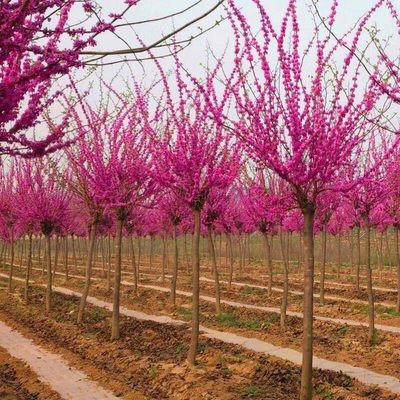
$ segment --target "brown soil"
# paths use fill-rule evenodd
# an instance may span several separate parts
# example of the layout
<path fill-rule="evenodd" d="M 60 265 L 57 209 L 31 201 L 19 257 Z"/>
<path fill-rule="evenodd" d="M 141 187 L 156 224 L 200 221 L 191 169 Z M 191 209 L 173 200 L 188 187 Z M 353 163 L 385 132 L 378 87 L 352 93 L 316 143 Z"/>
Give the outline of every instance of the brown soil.
<path fill-rule="evenodd" d="M 186 327 L 177 327 L 141 321 L 131 318 L 121 317 L 121 341 L 109 341 L 110 313 L 102 308 L 88 306 L 85 323 L 79 326 L 75 324 L 78 302 L 77 298 L 54 293 L 54 308 L 50 315 L 45 315 L 43 304 L 44 289 L 36 287 L 32 288 L 31 302 L 28 307 L 20 299 L 22 289 L 20 284 L 16 284 L 15 295 L 9 296 L 0 292 L 0 314 L 1 318 L 53 351 L 57 348 L 66 358 L 86 371 L 88 375 L 115 391 L 125 399 L 151 398 L 156 399 L 241 399 L 253 398 L 274 399 L 297 399 L 300 377 L 300 369 L 292 364 L 270 357 L 260 356 L 236 346 L 228 345 L 221 342 L 201 339 L 199 361 L 197 368 L 190 368 L 183 362 L 190 333 Z M 398 399 L 394 396 L 375 388 L 367 387 L 342 374 L 325 371 L 316 371 L 314 381 L 315 399 Z M 136 390 L 136 397 L 132 397 L 132 390 Z M 143 393 L 143 397 L 137 397 L 138 393 Z"/>
<path fill-rule="evenodd" d="M 29 367 L 19 360 L 13 357 L 4 349 L 0 347 L 0 399 L 5 400 L 61 400 L 61 397 L 47 385 L 39 381 L 37 376 Z"/>

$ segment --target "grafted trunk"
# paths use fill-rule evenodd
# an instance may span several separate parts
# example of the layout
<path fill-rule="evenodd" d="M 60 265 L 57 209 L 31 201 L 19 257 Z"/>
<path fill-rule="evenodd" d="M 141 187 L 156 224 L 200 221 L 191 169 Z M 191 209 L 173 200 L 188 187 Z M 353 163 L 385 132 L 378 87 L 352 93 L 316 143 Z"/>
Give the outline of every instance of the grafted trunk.
<path fill-rule="evenodd" d="M 52 280 L 51 259 L 51 237 L 49 233 L 47 236 L 46 234 L 46 253 L 47 273 L 46 294 L 46 311 L 48 314 L 51 310 L 52 285 Z"/>
<path fill-rule="evenodd" d="M 267 266 L 268 278 L 268 295 L 271 296 L 272 294 L 272 279 L 273 281 L 272 274 L 272 268 L 271 249 L 270 244 L 267 233 L 263 232 L 262 234 L 264 242 L 265 260 Z"/>
<path fill-rule="evenodd" d="M 114 284 L 113 301 L 112 324 L 112 328 L 111 339 L 115 340 L 120 338 L 120 311 L 119 313 L 120 305 L 120 290 L 121 276 L 122 236 L 123 220 L 117 217 L 116 230 L 116 258 L 114 276 Z"/>
<path fill-rule="evenodd" d="M 32 262 L 32 233 L 29 233 L 28 238 L 27 260 L 27 264 L 25 281 L 24 298 L 27 303 L 29 299 L 29 283 L 31 270 Z"/>
<path fill-rule="evenodd" d="M 173 305 L 175 305 L 176 301 L 176 288 L 177 284 L 178 268 L 178 249 L 177 232 L 177 228 L 175 224 L 173 226 L 173 231 L 174 253 L 174 260 L 172 277 L 171 286 L 170 298 Z"/>
<path fill-rule="evenodd" d="M 14 236 L 13 231 L 11 231 L 11 235 L 10 252 L 10 268 L 9 273 L 8 288 L 8 292 L 11 293 L 13 289 L 12 284 L 13 277 L 14 263 L 14 245 L 15 247 L 14 240 Z"/>
<path fill-rule="evenodd" d="M 323 226 L 322 250 L 322 263 L 321 267 L 320 288 L 320 300 L 321 304 L 324 304 L 325 296 L 325 282 L 326 266 L 327 244 L 327 226 L 326 222 Z"/>
<path fill-rule="evenodd" d="M 187 362 L 192 365 L 196 364 L 195 363 L 198 343 L 199 331 L 199 303 L 200 283 L 199 279 L 200 275 L 200 210 L 193 210 L 194 216 L 194 229 L 192 249 L 193 284 L 192 316 L 192 325 L 191 340 L 187 358 Z"/>
<path fill-rule="evenodd" d="M 286 319 L 288 300 L 289 273 L 289 269 L 286 251 L 285 250 L 285 246 L 284 239 L 282 231 L 280 231 L 279 235 L 281 251 L 283 260 L 284 274 L 283 290 L 282 297 L 281 307 L 280 322 L 280 326 L 283 328 L 286 324 Z"/>
<path fill-rule="evenodd" d="M 303 211 L 304 219 L 304 258 L 305 262 L 304 273 L 304 291 L 303 344 L 302 372 L 301 377 L 301 385 L 300 400 L 308 400 L 312 399 L 312 390 L 313 392 L 312 379 L 313 349 L 313 292 L 314 270 L 314 236 L 313 229 L 314 215 L 315 211 L 313 206 L 308 205 Z"/>
<path fill-rule="evenodd" d="M 369 217 L 367 214 L 364 218 L 366 235 L 365 252 L 366 250 L 366 267 L 367 283 L 368 305 L 368 310 L 369 332 L 369 338 L 370 344 L 374 344 L 375 334 L 375 323 L 374 306 L 374 302 L 372 284 L 371 258 L 370 249 L 371 249 L 370 240 L 370 224 Z"/>
<path fill-rule="evenodd" d="M 214 279 L 215 291 L 215 297 L 216 315 L 219 315 L 221 312 L 220 289 L 219 276 L 218 274 L 217 259 L 215 251 L 215 244 L 214 244 L 212 228 L 208 226 L 208 235 L 207 235 L 209 246 L 209 250 L 211 258 L 212 271 Z"/>
<path fill-rule="evenodd" d="M 87 299 L 89 292 L 91 280 L 92 269 L 94 252 L 95 248 L 95 244 L 97 229 L 98 224 L 96 222 L 92 224 L 89 240 L 90 239 L 88 251 L 88 255 L 86 265 L 85 280 L 85 284 L 83 292 L 81 297 L 77 320 L 78 323 L 82 323 Z"/>

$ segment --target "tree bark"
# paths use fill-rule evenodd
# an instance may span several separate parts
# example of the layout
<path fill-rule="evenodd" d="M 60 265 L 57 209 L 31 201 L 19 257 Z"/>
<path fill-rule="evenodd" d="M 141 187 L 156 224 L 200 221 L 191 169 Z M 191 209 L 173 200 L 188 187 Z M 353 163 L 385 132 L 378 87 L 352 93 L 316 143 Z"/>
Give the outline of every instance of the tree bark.
<path fill-rule="evenodd" d="M 13 288 L 12 285 L 13 276 L 14 264 L 14 238 L 13 229 L 11 232 L 10 255 L 10 268 L 9 273 L 8 288 L 8 292 L 11 293 Z"/>
<path fill-rule="evenodd" d="M 112 324 L 112 328 L 111 339 L 116 340 L 120 338 L 120 314 L 119 310 L 120 306 L 120 293 L 121 271 L 121 260 L 122 240 L 122 236 L 123 220 L 117 217 L 116 230 L 116 259 L 114 275 L 114 284 L 113 301 Z"/>
<path fill-rule="evenodd" d="M 65 277 L 65 280 L 68 281 L 69 279 L 69 270 L 68 253 L 68 237 L 66 234 L 64 241 L 64 248 L 65 252 L 64 259 Z"/>
<path fill-rule="evenodd" d="M 326 222 L 323 226 L 322 251 L 322 263 L 321 267 L 320 288 L 320 300 L 321 304 L 324 304 L 325 298 L 325 283 L 326 265 L 327 245 L 327 226 Z"/>
<path fill-rule="evenodd" d="M 361 248 L 360 231 L 360 227 L 359 224 L 356 228 L 356 239 L 357 243 L 356 244 L 357 250 L 357 254 L 356 273 L 356 283 L 355 281 L 356 287 L 356 291 L 359 291 L 360 289 L 360 276 L 361 256 Z"/>
<path fill-rule="evenodd" d="M 283 288 L 281 308 L 280 320 L 280 324 L 281 328 L 285 327 L 286 323 L 286 319 L 288 300 L 289 273 L 289 268 L 288 264 L 287 255 L 285 251 L 285 247 L 284 238 L 281 230 L 279 234 L 281 251 L 283 259 L 284 273 L 284 277 Z"/>
<path fill-rule="evenodd" d="M 133 275 L 134 285 L 134 294 L 136 295 L 138 291 L 138 277 L 136 260 L 133 237 L 131 234 L 130 239 L 131 256 L 132 266 Z"/>
<path fill-rule="evenodd" d="M 230 234 L 227 234 L 226 237 L 228 246 L 229 258 L 229 267 L 228 286 L 228 291 L 232 290 L 231 289 L 233 277 L 233 272 L 234 264 L 233 255 L 232 240 Z"/>
<path fill-rule="evenodd" d="M 366 242 L 365 246 L 366 256 L 366 266 L 367 284 L 368 304 L 369 334 L 369 338 L 370 344 L 374 344 L 375 332 L 375 327 L 374 302 L 372 284 L 371 258 L 371 254 L 370 252 L 371 248 L 370 241 L 370 224 L 369 217 L 367 214 L 364 218 L 366 234 Z"/>
<path fill-rule="evenodd" d="M 262 234 L 264 242 L 265 260 L 267 266 L 268 278 L 268 295 L 271 296 L 272 294 L 272 279 L 273 281 L 272 274 L 272 268 L 271 251 L 270 244 L 267 233 L 263 232 Z"/>
<path fill-rule="evenodd" d="M 112 235 L 108 234 L 108 260 L 107 279 L 107 291 L 109 291 L 111 287 L 111 264 L 112 260 L 111 245 L 111 236 Z"/>
<path fill-rule="evenodd" d="M 77 323 L 82 323 L 84 317 L 84 313 L 86 305 L 87 297 L 88 296 L 90 287 L 92 270 L 94 250 L 95 250 L 95 244 L 98 224 L 96 222 L 92 224 L 90 234 L 90 239 L 88 251 L 88 255 L 86 264 L 85 283 L 84 289 L 81 297 L 77 320 Z"/>
<path fill-rule="evenodd" d="M 177 284 L 178 268 L 178 249 L 177 232 L 177 228 L 175 224 L 173 226 L 173 230 L 174 252 L 174 257 L 173 272 L 172 276 L 171 287 L 170 298 L 173 305 L 175 305 L 176 301 L 176 288 Z"/>
<path fill-rule="evenodd" d="M 200 276 L 200 210 L 193 210 L 194 216 L 194 231 L 193 238 L 192 257 L 193 279 L 193 289 L 192 312 L 192 325 L 191 340 L 187 358 L 187 362 L 192 365 L 196 364 L 195 363 L 197 351 L 199 332 L 199 304 L 200 282 L 199 280 Z"/>
<path fill-rule="evenodd" d="M 29 299 L 29 282 L 31 270 L 32 262 L 32 233 L 29 233 L 28 238 L 28 245 L 27 260 L 27 264 L 25 281 L 24 298 L 27 303 Z"/>
<path fill-rule="evenodd" d="M 51 237 L 50 235 L 46 235 L 46 252 L 47 274 L 46 295 L 46 311 L 48 314 L 51 310 L 52 285 L 52 280 L 51 259 Z"/>
<path fill-rule="evenodd" d="M 208 235 L 209 250 L 211 258 L 212 271 L 214 279 L 215 289 L 215 297 L 216 315 L 219 315 L 221 312 L 220 289 L 219 277 L 218 273 L 217 260 L 215 249 L 215 244 L 214 244 L 212 228 L 208 227 Z"/>
<path fill-rule="evenodd" d="M 396 311 L 400 313 L 400 261 L 399 240 L 399 229 L 396 225 L 395 228 L 395 252 L 396 256 L 397 272 L 397 296 Z"/>
<path fill-rule="evenodd" d="M 314 269 L 314 239 L 313 226 L 315 210 L 313 206 L 309 205 L 303 210 L 304 218 L 304 259 L 305 263 L 304 272 L 304 304 L 303 311 L 304 315 L 303 320 L 303 355 L 302 364 L 301 385 L 300 400 L 308 400 L 312 399 L 312 390 L 313 392 L 312 379 L 313 349 L 313 291 Z"/>

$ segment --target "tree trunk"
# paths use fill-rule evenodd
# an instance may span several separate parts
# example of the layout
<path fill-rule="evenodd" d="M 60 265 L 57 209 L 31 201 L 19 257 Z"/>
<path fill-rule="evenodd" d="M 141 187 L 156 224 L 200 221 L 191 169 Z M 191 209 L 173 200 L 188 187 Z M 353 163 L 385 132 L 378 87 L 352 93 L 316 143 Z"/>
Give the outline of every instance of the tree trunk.
<path fill-rule="evenodd" d="M 22 240 L 20 254 L 20 261 L 19 268 L 21 269 L 23 265 L 23 259 L 25 251 L 25 235 L 23 235 Z"/>
<path fill-rule="evenodd" d="M 11 235 L 10 252 L 10 268 L 9 273 L 8 288 L 8 292 L 11 293 L 13 288 L 12 285 L 13 276 L 14 264 L 14 236 L 13 231 L 11 231 Z"/>
<path fill-rule="evenodd" d="M 154 237 L 152 234 L 150 237 L 150 248 L 149 267 L 150 271 L 151 271 L 153 267 L 154 255 Z"/>
<path fill-rule="evenodd" d="M 187 270 L 187 274 L 191 273 L 190 272 L 190 264 L 188 255 L 187 244 L 187 235 L 185 232 L 184 237 L 184 248 L 186 264 Z"/>
<path fill-rule="evenodd" d="M 280 231 L 279 236 L 280 240 L 281 254 L 282 252 L 284 271 L 284 278 L 282 298 L 281 308 L 280 321 L 280 325 L 282 329 L 286 324 L 286 317 L 288 301 L 288 297 L 289 275 L 289 268 L 288 264 L 287 255 L 285 251 L 285 246 L 284 239 L 282 231 Z"/>
<path fill-rule="evenodd" d="M 397 269 L 397 296 L 396 311 L 400 313 L 400 261 L 399 240 L 399 229 L 396 225 L 395 228 L 395 250 Z"/>
<path fill-rule="evenodd" d="M 136 260 L 133 237 L 131 234 L 130 238 L 130 242 L 132 265 L 133 276 L 134 284 L 134 294 L 136 295 L 138 291 L 138 277 Z"/>
<path fill-rule="evenodd" d="M 108 234 L 108 260 L 107 279 L 107 285 L 106 287 L 108 292 L 110 290 L 111 286 L 111 264 L 112 260 L 111 245 L 111 236 L 112 235 Z"/>
<path fill-rule="evenodd" d="M 194 216 L 194 230 L 193 239 L 192 256 L 193 278 L 193 289 L 192 312 L 192 325 L 191 340 L 187 358 L 187 362 L 192 365 L 196 364 L 195 363 L 198 343 L 199 331 L 199 304 L 200 282 L 199 280 L 200 276 L 200 210 L 193 210 Z"/>
<path fill-rule="evenodd" d="M 25 283 L 24 298 L 27 303 L 29 299 L 29 282 L 31 270 L 32 260 L 32 233 L 29 233 L 28 240 L 27 262 L 26 275 L 25 279 Z"/>
<path fill-rule="evenodd" d="M 321 273 L 320 280 L 320 301 L 323 306 L 324 303 L 325 297 L 325 281 L 326 265 L 327 245 L 327 226 L 326 222 L 323 226 L 323 230 L 322 257 Z"/>
<path fill-rule="evenodd" d="M 360 276 L 361 256 L 361 247 L 360 232 L 360 228 L 359 224 L 356 228 L 356 239 L 357 243 L 356 244 L 357 250 L 357 254 L 356 273 L 356 291 L 359 291 L 360 289 Z"/>
<path fill-rule="evenodd" d="M 56 275 L 56 271 L 58 266 L 59 248 L 59 236 L 60 235 L 56 234 L 55 239 L 55 253 L 54 258 L 53 275 L 53 280 L 55 279 Z"/>
<path fill-rule="evenodd" d="M 52 280 L 51 259 L 51 237 L 50 235 L 46 235 L 46 244 L 47 246 L 46 251 L 47 273 L 46 297 L 46 311 L 48 314 L 51 310 L 52 285 Z"/>
<path fill-rule="evenodd" d="M 163 246 L 162 263 L 162 283 L 166 282 L 165 281 L 165 277 L 166 259 L 166 238 L 167 237 L 163 236 Z"/>
<path fill-rule="evenodd" d="M 139 235 L 137 236 L 138 244 L 138 254 L 136 268 L 136 277 L 138 283 L 139 281 L 139 277 L 140 269 L 141 259 L 142 249 L 141 236 Z"/>
<path fill-rule="evenodd" d="M 119 310 L 120 306 L 120 293 L 121 271 L 121 260 L 122 240 L 122 236 L 123 220 L 117 217 L 116 232 L 116 259 L 114 275 L 114 284 L 113 301 L 112 324 L 112 330 L 111 339 L 114 340 L 119 339 L 120 335 L 120 323 L 119 325 L 120 314 Z"/>
<path fill-rule="evenodd" d="M 209 250 L 211 258 L 212 271 L 214 279 L 215 287 L 215 297 L 216 315 L 219 315 L 221 313 L 220 290 L 219 276 L 218 274 L 217 259 L 216 255 L 214 242 L 213 238 L 212 229 L 211 227 L 208 227 L 208 235 Z"/>
<path fill-rule="evenodd" d="M 234 265 L 233 254 L 232 242 L 230 234 L 227 234 L 226 237 L 228 246 L 229 260 L 229 267 L 228 286 L 228 291 L 232 290 L 231 289 L 232 282 L 233 276 L 233 269 Z"/>
<path fill-rule="evenodd" d="M 271 251 L 270 244 L 267 233 L 263 232 L 262 234 L 264 241 L 265 261 L 267 265 L 268 279 L 268 295 L 271 296 L 272 294 L 272 268 Z"/>
<path fill-rule="evenodd" d="M 313 291 L 314 269 L 314 236 L 313 229 L 314 215 L 315 211 L 313 206 L 308 206 L 303 210 L 304 218 L 304 259 L 305 263 L 304 272 L 304 302 L 303 311 L 304 315 L 303 320 L 303 355 L 302 364 L 301 387 L 300 400 L 308 400 L 312 399 L 312 390 L 313 392 L 312 379 L 313 349 Z"/>
<path fill-rule="evenodd" d="M 375 325 L 374 318 L 375 320 L 374 311 L 374 302 L 372 284 L 371 258 L 370 249 L 371 249 L 370 242 L 370 224 L 369 217 L 367 214 L 364 218 L 365 223 L 366 237 L 366 243 L 365 247 L 366 255 L 366 268 L 367 282 L 368 304 L 369 328 L 369 338 L 370 344 L 374 344 L 375 334 Z"/>
<path fill-rule="evenodd" d="M 337 252 L 338 260 L 337 275 L 337 279 L 341 278 L 340 277 L 341 265 L 341 236 L 342 235 L 338 234 L 337 239 Z"/>
<path fill-rule="evenodd" d="M 86 264 L 85 283 L 84 289 L 81 297 L 77 320 L 77 323 L 82 323 L 86 304 L 87 297 L 89 293 L 89 289 L 90 287 L 92 270 L 94 250 L 95 250 L 95 245 L 97 229 L 97 222 L 92 224 L 90 234 L 90 239 L 88 251 L 88 255 Z"/>
<path fill-rule="evenodd" d="M 69 270 L 68 253 L 68 236 L 65 236 L 64 251 L 65 249 L 64 260 L 65 276 L 65 280 L 68 281 L 69 277 Z"/>
<path fill-rule="evenodd" d="M 176 288 L 177 284 L 178 268 L 178 250 L 177 231 L 176 233 L 177 228 L 175 224 L 173 226 L 173 231 L 174 251 L 174 261 L 172 279 L 171 283 L 171 287 L 170 298 L 173 305 L 177 304 L 176 303 Z"/>

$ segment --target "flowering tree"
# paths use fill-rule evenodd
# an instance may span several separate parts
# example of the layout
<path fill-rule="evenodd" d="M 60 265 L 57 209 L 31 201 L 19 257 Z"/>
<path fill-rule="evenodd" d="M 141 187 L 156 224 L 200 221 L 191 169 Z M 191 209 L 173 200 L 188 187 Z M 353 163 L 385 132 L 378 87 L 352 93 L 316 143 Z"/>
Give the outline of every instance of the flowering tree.
<path fill-rule="evenodd" d="M 304 216 L 304 237 L 305 259 L 304 282 L 304 324 L 301 399 L 310 399 L 312 394 L 313 290 L 314 266 L 314 235 L 313 228 L 318 196 L 323 192 L 333 187 L 333 181 L 338 172 L 347 163 L 355 148 L 360 142 L 367 140 L 365 115 L 371 115 L 369 121 L 373 120 L 371 113 L 380 93 L 371 80 L 362 90 L 359 84 L 361 66 L 352 52 L 344 55 L 338 51 L 340 46 L 329 34 L 325 35 L 316 27 L 315 34 L 302 50 L 300 46 L 301 31 L 296 10 L 297 0 L 290 0 L 278 31 L 274 28 L 267 11 L 259 0 L 252 1 L 259 13 L 261 33 L 256 35 L 246 17 L 233 0 L 229 0 L 228 11 L 235 37 L 235 67 L 227 82 L 235 99 L 238 118 L 232 124 L 234 131 L 254 160 L 272 170 L 291 185 L 293 197 Z M 326 23 L 330 27 L 334 26 L 337 3 L 334 2 Z M 315 70 L 312 78 L 308 78 L 311 67 Z M 328 78 L 334 83 L 329 86 L 325 84 Z M 348 87 L 344 87 L 343 82 L 349 81 Z"/>
<path fill-rule="evenodd" d="M 201 219 L 201 214 L 211 190 L 225 189 L 232 183 L 238 172 L 239 154 L 231 139 L 227 137 L 221 124 L 207 117 L 210 105 L 205 99 L 200 88 L 185 81 L 177 59 L 177 66 L 175 76 L 175 84 L 178 89 L 178 102 L 174 103 L 171 96 L 172 89 L 159 63 L 157 64 L 163 77 L 164 89 L 164 101 L 157 111 L 154 119 L 157 123 L 153 129 L 152 154 L 152 161 L 154 165 L 155 177 L 162 186 L 167 187 L 184 203 L 191 209 L 194 219 L 194 233 L 192 249 L 193 285 L 192 337 L 187 360 L 191 364 L 195 364 L 199 332 L 199 290 L 200 256 L 199 252 Z M 207 74 L 204 85 L 211 90 L 216 76 L 214 71 Z M 224 107 L 226 98 L 221 103 L 212 105 L 215 109 Z"/>

